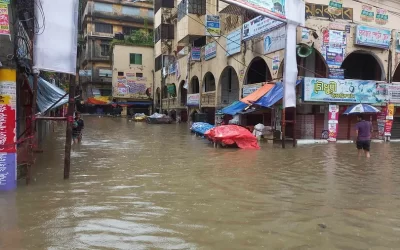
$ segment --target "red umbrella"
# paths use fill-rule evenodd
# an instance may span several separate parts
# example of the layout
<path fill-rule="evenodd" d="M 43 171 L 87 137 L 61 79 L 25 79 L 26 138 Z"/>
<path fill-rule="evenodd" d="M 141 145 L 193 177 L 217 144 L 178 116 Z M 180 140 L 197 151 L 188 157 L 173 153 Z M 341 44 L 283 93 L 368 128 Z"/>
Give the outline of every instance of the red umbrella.
<path fill-rule="evenodd" d="M 239 148 L 246 149 L 259 149 L 257 138 L 247 129 L 240 126 L 234 125 L 224 125 L 215 127 L 207 131 L 204 135 L 212 140 L 224 143 L 224 144 L 229 145 L 236 144 Z"/>

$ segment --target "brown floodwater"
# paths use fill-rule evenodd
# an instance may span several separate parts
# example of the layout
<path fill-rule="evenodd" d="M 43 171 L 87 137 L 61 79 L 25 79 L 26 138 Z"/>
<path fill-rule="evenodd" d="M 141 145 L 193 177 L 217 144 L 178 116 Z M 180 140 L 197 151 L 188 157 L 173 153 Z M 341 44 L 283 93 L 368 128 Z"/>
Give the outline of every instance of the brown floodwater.
<path fill-rule="evenodd" d="M 262 149 L 257 151 L 232 149 L 214 149 L 204 140 L 190 135 L 187 124 L 153 125 L 132 122 L 119 118 L 84 117 L 85 127 L 83 144 L 73 148 L 71 180 L 63 181 L 64 128 L 60 125 L 48 139 L 34 169 L 33 183 L 28 187 L 21 182 L 16 192 L 0 194 L 0 250 L 80 249 L 319 249 L 400 249 L 400 144 L 372 144 L 372 159 L 357 160 L 355 146 L 351 144 L 301 146 L 284 150 L 269 144 L 262 144 Z"/>

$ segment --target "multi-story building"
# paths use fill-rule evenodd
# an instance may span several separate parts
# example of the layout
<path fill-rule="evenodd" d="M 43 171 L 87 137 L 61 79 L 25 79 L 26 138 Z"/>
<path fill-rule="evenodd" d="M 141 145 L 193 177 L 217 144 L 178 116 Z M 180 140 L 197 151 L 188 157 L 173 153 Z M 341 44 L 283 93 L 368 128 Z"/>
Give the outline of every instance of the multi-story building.
<path fill-rule="evenodd" d="M 155 50 L 156 92 L 158 96 L 155 101 L 163 110 L 175 111 L 179 114 L 189 116 L 194 112 L 209 113 L 209 122 L 214 122 L 213 118 L 216 112 L 249 94 L 263 84 L 274 83 L 282 79 L 285 41 L 285 29 L 281 24 L 260 18 L 257 14 L 245 9 L 216 0 L 178 0 L 176 1 L 155 1 L 155 29 L 160 31 L 160 36 L 156 38 Z M 374 85 L 381 81 L 392 82 L 400 82 L 400 70 L 398 66 L 400 48 L 397 27 L 399 20 L 400 4 L 394 1 L 308 0 L 305 7 L 306 26 L 297 28 L 297 58 L 299 78 L 309 77 L 298 86 L 297 130 L 299 138 L 319 139 L 322 132 L 328 129 L 328 104 L 339 104 L 340 114 L 349 105 L 362 96 L 375 94 L 363 92 L 362 86 Z M 243 116 L 243 122 L 253 125 L 259 122 L 279 128 L 280 107 L 279 102 L 271 104 L 271 109 L 254 112 Z M 332 91 L 338 94 L 329 101 L 309 97 L 302 94 L 312 80 L 322 82 L 322 90 L 329 96 Z M 355 120 L 346 116 L 339 115 L 338 139 L 349 139 L 353 134 L 351 129 Z M 340 100 L 339 95 L 348 92 L 354 100 Z M 275 10 L 279 10 L 281 1 L 274 1 Z M 211 30 L 206 28 L 213 28 L 217 35 L 210 35 Z M 394 131 L 397 125 L 400 129 L 400 118 L 397 124 L 395 119 Z M 347 82 L 340 79 L 356 79 Z M 341 89 L 343 84 L 349 89 Z"/>
<path fill-rule="evenodd" d="M 149 0 L 83 0 L 81 4 L 81 13 L 80 17 L 81 27 L 81 36 L 80 38 L 81 50 L 79 54 L 80 82 L 83 100 L 96 95 L 107 96 L 112 97 L 112 75 L 113 73 L 111 55 L 111 46 L 110 42 L 117 36 L 115 34 L 127 36 L 140 29 L 152 29 L 154 16 L 153 7 L 153 2 Z"/>

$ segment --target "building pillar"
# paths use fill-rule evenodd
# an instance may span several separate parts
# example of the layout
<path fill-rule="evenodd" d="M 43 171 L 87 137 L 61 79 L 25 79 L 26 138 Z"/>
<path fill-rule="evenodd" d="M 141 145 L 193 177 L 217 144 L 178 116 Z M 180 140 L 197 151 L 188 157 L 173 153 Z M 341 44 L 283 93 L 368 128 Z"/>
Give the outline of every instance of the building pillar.
<path fill-rule="evenodd" d="M 128 112 L 126 111 L 128 110 L 127 106 L 123 106 L 125 107 L 122 107 L 121 117 L 127 117 Z"/>

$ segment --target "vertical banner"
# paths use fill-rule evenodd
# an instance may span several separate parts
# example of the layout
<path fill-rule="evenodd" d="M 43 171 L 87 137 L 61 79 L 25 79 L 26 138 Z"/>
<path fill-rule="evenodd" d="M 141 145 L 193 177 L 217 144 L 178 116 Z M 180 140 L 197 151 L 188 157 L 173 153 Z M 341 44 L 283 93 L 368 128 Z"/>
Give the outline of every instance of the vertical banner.
<path fill-rule="evenodd" d="M 381 112 L 380 111 L 377 115 L 378 133 L 379 139 L 384 139 L 385 130 L 386 118 L 387 111 L 387 107 L 382 107 Z"/>
<path fill-rule="evenodd" d="M 16 70 L 0 69 L 0 191 L 6 191 L 16 189 L 16 173 L 17 169 L 16 154 L 16 113 Z"/>
<path fill-rule="evenodd" d="M 386 110 L 386 119 L 384 129 L 384 136 L 391 136 L 391 132 L 393 124 L 394 111 L 394 109 L 395 111 L 394 104 L 388 104 Z"/>
<path fill-rule="evenodd" d="M 296 32 L 297 26 L 296 24 L 288 23 L 286 27 L 286 35 L 287 33 L 286 43 L 285 56 L 286 60 L 284 60 L 284 75 L 283 79 L 284 83 L 284 96 L 283 100 L 284 104 L 284 108 L 291 107 L 296 107 L 296 92 L 295 87 L 296 89 L 297 74 L 298 74 L 296 58 L 292 56 L 296 54 Z"/>
<path fill-rule="evenodd" d="M 328 128 L 329 134 L 328 141 L 331 142 L 335 142 L 337 141 L 338 127 L 339 109 L 339 106 L 337 105 L 329 105 L 329 109 Z"/>
<path fill-rule="evenodd" d="M 9 22 L 9 16 L 8 9 L 8 5 L 6 4 L 1 3 L 3 1 L 0 1 L 0 31 L 0 35 L 10 35 Z"/>

